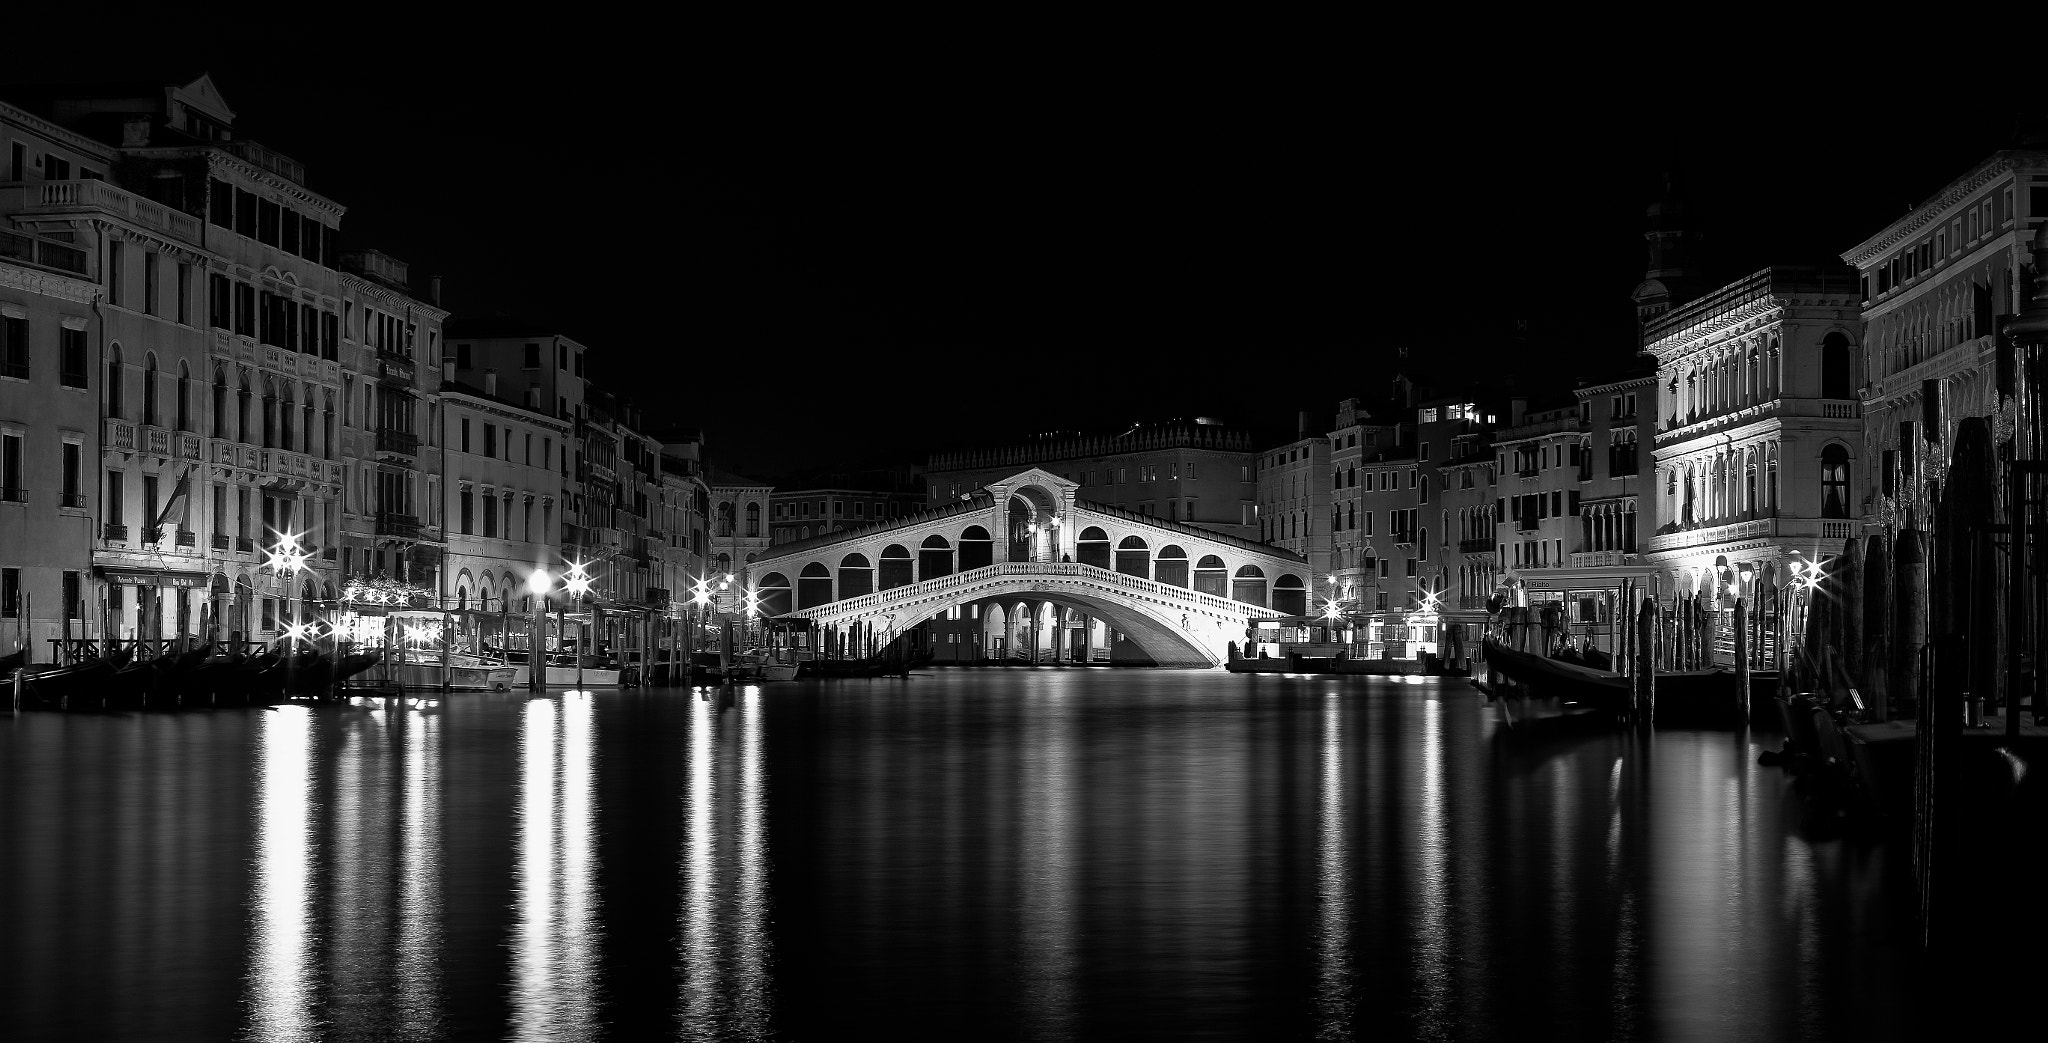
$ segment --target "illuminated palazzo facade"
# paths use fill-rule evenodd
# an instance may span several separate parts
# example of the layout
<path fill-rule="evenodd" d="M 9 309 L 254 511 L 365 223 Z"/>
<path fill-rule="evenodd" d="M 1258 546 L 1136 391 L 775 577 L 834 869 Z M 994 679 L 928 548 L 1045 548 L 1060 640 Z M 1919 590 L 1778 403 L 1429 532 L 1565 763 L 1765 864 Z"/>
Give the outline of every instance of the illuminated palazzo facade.
<path fill-rule="evenodd" d="M 2027 251 L 2034 227 L 2048 217 L 2048 150 L 1998 151 L 1841 257 L 1856 269 L 1867 337 L 1859 354 L 1865 377 L 1852 391 L 1861 400 L 1863 441 L 1874 464 L 1857 476 L 1856 494 L 1870 524 L 1890 533 L 1901 527 L 1930 528 L 1958 419 L 1985 416 L 2001 448 L 2013 435 L 2014 407 L 1997 390 L 1997 330 L 2002 321 L 2025 308 Z"/>
<path fill-rule="evenodd" d="M 1861 530 L 1856 473 L 1868 464 L 1862 438 L 1860 357 L 1864 330 L 1854 272 L 1842 267 L 1771 267 L 1649 320 L 1643 350 L 1657 361 L 1657 395 L 1653 454 L 1656 529 L 1646 542 L 1655 593 L 1668 606 L 1676 596 L 1708 595 L 1718 607 L 1731 608 L 1743 582 L 1757 582 L 1763 570 L 1778 570 L 1796 558 L 1812 561 L 1840 552 L 1841 540 Z"/>

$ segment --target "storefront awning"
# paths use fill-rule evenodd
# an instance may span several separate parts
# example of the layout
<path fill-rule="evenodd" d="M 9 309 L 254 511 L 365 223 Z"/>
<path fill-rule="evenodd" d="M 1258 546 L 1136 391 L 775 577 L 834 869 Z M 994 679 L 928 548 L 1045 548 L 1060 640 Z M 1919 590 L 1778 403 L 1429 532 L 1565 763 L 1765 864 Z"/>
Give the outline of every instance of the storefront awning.
<path fill-rule="evenodd" d="M 210 579 L 209 574 L 197 571 L 111 565 L 96 566 L 96 572 L 108 582 L 119 585 L 154 586 L 181 588 L 206 588 Z"/>

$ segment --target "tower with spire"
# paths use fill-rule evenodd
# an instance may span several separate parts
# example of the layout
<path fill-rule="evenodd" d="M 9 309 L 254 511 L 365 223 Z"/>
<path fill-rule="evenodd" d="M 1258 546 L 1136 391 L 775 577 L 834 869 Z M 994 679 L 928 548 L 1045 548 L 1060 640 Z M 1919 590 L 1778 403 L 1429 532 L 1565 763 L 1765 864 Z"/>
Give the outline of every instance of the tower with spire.
<path fill-rule="evenodd" d="M 1648 249 L 1648 266 L 1644 281 L 1637 286 L 1631 295 L 1636 307 L 1639 338 L 1657 318 L 1697 297 L 1699 274 L 1689 263 L 1685 225 L 1687 212 L 1676 186 L 1675 178 L 1667 171 L 1662 195 L 1646 209 L 1646 230 L 1644 236 Z"/>

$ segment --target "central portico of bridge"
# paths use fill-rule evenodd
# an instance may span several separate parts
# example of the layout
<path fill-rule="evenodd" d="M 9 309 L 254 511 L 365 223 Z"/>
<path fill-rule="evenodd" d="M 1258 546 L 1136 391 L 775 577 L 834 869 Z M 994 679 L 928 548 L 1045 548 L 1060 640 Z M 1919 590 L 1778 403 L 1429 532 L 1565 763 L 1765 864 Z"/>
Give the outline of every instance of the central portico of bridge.
<path fill-rule="evenodd" d="M 990 484 L 960 501 L 896 519 L 777 546 L 746 567 L 746 584 L 767 616 L 851 632 L 900 635 L 925 620 L 973 603 L 1048 605 L 1087 614 L 1123 635 L 1160 665 L 1215 666 L 1226 662 L 1232 642 L 1241 644 L 1252 621 L 1307 612 L 1311 579 L 1307 561 L 1292 552 L 1189 525 L 1076 499 L 1078 484 L 1035 467 Z"/>

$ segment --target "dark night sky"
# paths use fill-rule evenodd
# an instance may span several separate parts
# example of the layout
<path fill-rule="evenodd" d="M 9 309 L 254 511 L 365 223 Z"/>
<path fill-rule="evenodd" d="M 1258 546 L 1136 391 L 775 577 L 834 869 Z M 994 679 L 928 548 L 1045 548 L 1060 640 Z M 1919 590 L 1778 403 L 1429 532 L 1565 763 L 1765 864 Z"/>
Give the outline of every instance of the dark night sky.
<path fill-rule="evenodd" d="M 1632 332 L 1629 292 L 1643 274 L 1642 213 L 1670 167 L 1680 171 L 1710 276 L 1726 280 L 1768 264 L 1821 261 L 1852 246 L 2010 139 L 2012 108 L 1948 106 L 1923 140 L 1880 157 L 1837 89 L 1685 103 L 1645 98 L 1634 70 L 1563 85 L 1502 70 L 1489 79 L 1434 79 L 1351 56 L 1159 57 L 1143 48 L 997 58 L 975 52 L 942 65 L 883 55 L 826 62 L 793 50 L 725 54 L 715 38 L 672 52 L 623 38 L 555 40 L 556 48 L 454 44 L 435 62 L 373 34 L 328 51 L 279 48 L 275 32 L 207 27 L 160 32 L 120 79 L 210 71 L 238 113 L 237 131 L 305 162 L 313 188 L 346 204 L 345 246 L 380 248 L 445 281 L 445 304 L 460 314 L 521 314 L 590 344 L 595 374 L 650 413 L 706 428 L 715 463 L 762 475 L 841 464 L 920 460 L 931 448 L 1199 413 L 1288 433 L 1300 408 L 1325 425 L 1338 398 L 1375 395 L 1396 367 L 1449 377 L 1484 369 L 1523 373 L 1522 386 L 1562 383 L 1628 359 Z M 106 68 L 43 55 L 0 71 L 7 82 L 93 78 Z"/>

